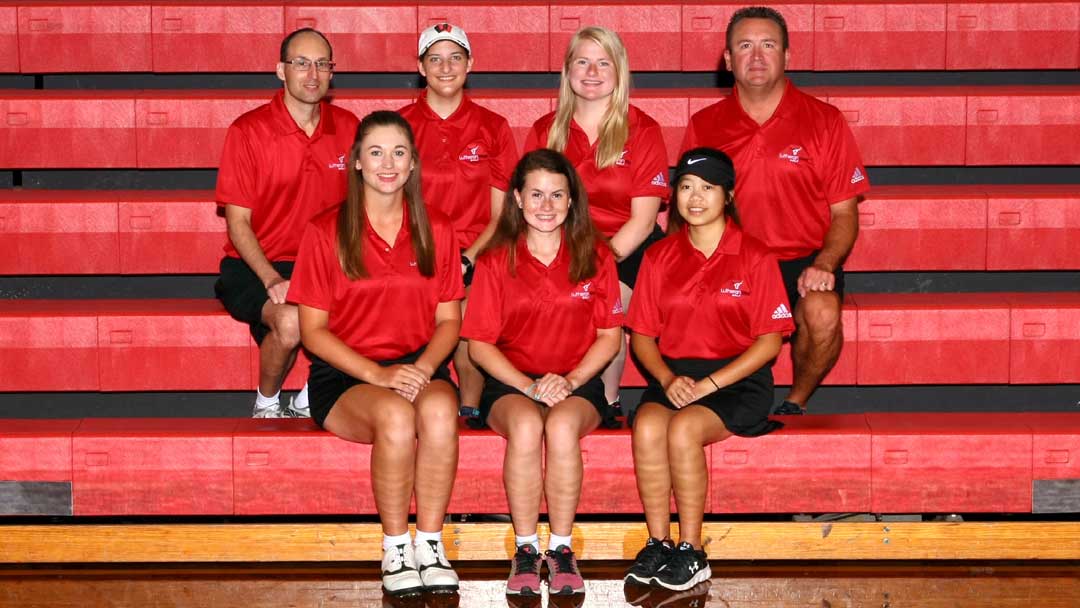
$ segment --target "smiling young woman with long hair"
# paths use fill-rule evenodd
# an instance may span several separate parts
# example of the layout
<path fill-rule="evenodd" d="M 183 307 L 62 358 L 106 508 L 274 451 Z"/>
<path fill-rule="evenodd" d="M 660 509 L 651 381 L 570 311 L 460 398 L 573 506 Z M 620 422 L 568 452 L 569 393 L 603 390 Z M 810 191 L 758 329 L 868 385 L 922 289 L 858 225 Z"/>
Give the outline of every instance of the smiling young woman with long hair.
<path fill-rule="evenodd" d="M 371 471 L 373 492 L 384 533 L 383 587 L 393 595 L 457 590 L 458 580 L 446 558 L 440 534 L 456 471 L 458 448 L 456 424 L 458 399 L 445 362 L 457 344 L 461 320 L 459 300 L 464 296 L 456 241 L 450 221 L 425 209 L 419 187 L 420 167 L 409 125 L 397 112 L 377 111 L 362 119 L 349 158 L 348 196 L 342 205 L 314 217 L 303 235 L 288 299 L 299 305 L 300 337 L 313 358 L 309 383 L 311 414 L 317 423 L 345 440 L 372 444 Z M 410 500 L 416 496 L 417 530 L 415 548 L 408 530 Z"/>

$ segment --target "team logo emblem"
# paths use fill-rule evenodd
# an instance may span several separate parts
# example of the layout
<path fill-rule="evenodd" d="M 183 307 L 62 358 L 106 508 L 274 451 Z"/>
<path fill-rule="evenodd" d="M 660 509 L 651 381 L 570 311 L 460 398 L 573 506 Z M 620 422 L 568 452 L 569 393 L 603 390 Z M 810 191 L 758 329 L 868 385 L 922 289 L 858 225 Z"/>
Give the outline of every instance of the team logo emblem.
<path fill-rule="evenodd" d="M 855 184 L 864 180 L 865 176 L 858 167 L 856 167 L 850 181 L 851 184 Z"/>
<path fill-rule="evenodd" d="M 785 304 L 781 303 L 773 312 L 771 318 L 775 320 L 784 319 L 789 319 L 793 317 L 789 309 Z"/>
<path fill-rule="evenodd" d="M 488 156 L 487 151 L 482 143 L 474 142 L 463 149 L 459 156 L 459 161 L 462 161 L 475 163 L 479 162 L 484 158 Z"/>
<path fill-rule="evenodd" d="M 801 161 L 800 154 L 804 150 L 802 146 L 796 145 L 790 146 L 784 151 L 779 154 L 779 158 L 786 160 L 794 164 L 798 164 Z"/>
<path fill-rule="evenodd" d="M 720 293 L 728 295 L 735 298 L 741 297 L 744 293 L 742 288 L 744 283 L 743 279 L 738 281 L 731 281 L 720 289 Z"/>
<path fill-rule="evenodd" d="M 571 292 L 570 297 L 585 300 L 590 300 L 592 296 L 591 289 L 591 281 L 580 284 L 577 290 Z"/>
<path fill-rule="evenodd" d="M 651 185 L 658 186 L 668 186 L 666 176 L 663 172 L 659 172 L 651 181 Z"/>
<path fill-rule="evenodd" d="M 612 309 L 611 314 L 615 315 L 624 313 L 624 309 L 620 298 L 615 301 Z"/>
<path fill-rule="evenodd" d="M 453 26 L 448 23 L 441 23 L 434 26 L 435 31 L 439 33 L 447 33 L 453 31 Z"/>
<path fill-rule="evenodd" d="M 628 166 L 629 160 L 626 158 L 628 154 L 628 150 L 623 150 L 620 154 L 619 158 L 614 162 L 615 166 L 623 167 Z"/>
<path fill-rule="evenodd" d="M 342 154 L 337 157 L 337 162 L 328 163 L 328 169 L 336 169 L 341 171 L 345 171 L 346 159 L 346 154 Z"/>

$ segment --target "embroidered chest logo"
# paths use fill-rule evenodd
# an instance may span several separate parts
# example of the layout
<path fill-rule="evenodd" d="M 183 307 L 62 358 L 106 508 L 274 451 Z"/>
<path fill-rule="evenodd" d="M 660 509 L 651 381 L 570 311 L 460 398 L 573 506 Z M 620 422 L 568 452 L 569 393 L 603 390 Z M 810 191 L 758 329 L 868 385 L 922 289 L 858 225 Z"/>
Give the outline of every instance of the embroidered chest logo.
<path fill-rule="evenodd" d="M 473 143 L 463 149 L 459 156 L 459 161 L 462 161 L 475 163 L 480 162 L 482 158 L 487 156 L 487 151 L 481 143 Z"/>
<path fill-rule="evenodd" d="M 337 162 L 328 163 L 328 169 L 336 169 L 340 171 L 344 171 L 346 164 L 346 154 L 342 154 L 337 157 Z"/>
<path fill-rule="evenodd" d="M 798 164 L 801 160 L 800 155 L 803 151 L 803 146 L 795 145 L 790 146 L 784 151 L 779 154 L 779 158 L 786 160 L 794 164 Z"/>
<path fill-rule="evenodd" d="M 578 288 L 570 293 L 570 298 L 577 298 L 583 300 L 589 300 L 592 298 L 591 287 L 591 281 L 579 284 Z"/>
<path fill-rule="evenodd" d="M 720 293 L 728 295 L 735 298 L 740 298 L 743 294 L 742 288 L 744 281 L 741 280 L 737 281 L 732 281 L 720 289 Z"/>
<path fill-rule="evenodd" d="M 614 166 L 625 167 L 629 165 L 629 160 L 627 159 L 628 151 L 624 149 L 620 154 L 619 158 L 615 161 Z"/>

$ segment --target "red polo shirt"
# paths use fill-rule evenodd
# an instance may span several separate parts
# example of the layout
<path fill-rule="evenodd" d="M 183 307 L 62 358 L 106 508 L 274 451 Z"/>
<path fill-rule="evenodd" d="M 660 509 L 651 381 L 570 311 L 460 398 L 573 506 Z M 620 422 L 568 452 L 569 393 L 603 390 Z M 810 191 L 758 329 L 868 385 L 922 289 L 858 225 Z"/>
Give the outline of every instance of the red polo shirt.
<path fill-rule="evenodd" d="M 506 247 L 485 253 L 478 259 L 461 337 L 495 345 L 519 371 L 528 374 L 567 374 L 577 366 L 595 340 L 597 329 L 618 327 L 623 324 L 623 313 L 614 256 L 606 246 L 597 246 L 597 273 L 593 277 L 572 284 L 569 279 L 570 260 L 565 241 L 549 267 L 532 256 L 523 238 L 517 243 L 515 273 L 509 272 Z"/>
<path fill-rule="evenodd" d="M 685 133 L 682 150 L 700 146 L 718 148 L 732 157 L 736 170 L 735 196 L 742 222 L 747 233 L 762 241 L 782 260 L 804 257 L 821 248 L 831 222 L 829 205 L 852 198 L 869 190 L 869 180 L 850 129 L 837 108 L 800 91 L 789 81 L 781 101 L 771 118 L 760 126 L 742 109 L 736 89 L 730 96 L 694 114 Z"/>
<path fill-rule="evenodd" d="M 438 303 L 463 299 L 464 293 L 460 265 L 460 255 L 450 222 L 437 214 L 429 214 L 435 245 L 435 275 L 429 278 L 420 275 L 411 241 L 406 208 L 400 229 L 392 246 L 383 240 L 369 225 L 365 224 L 362 247 L 364 264 L 368 274 L 366 278 L 350 281 L 343 272 L 336 253 L 337 208 L 319 214 L 305 229 L 288 294 L 289 301 L 329 312 L 329 330 L 361 355 L 377 361 L 393 359 L 418 350 L 428 344 L 435 329 L 435 310 Z"/>
<path fill-rule="evenodd" d="M 687 230 L 667 237 L 646 250 L 631 305 L 627 325 L 636 333 L 659 338 L 659 350 L 665 357 L 716 359 L 733 357 L 742 353 L 761 335 L 776 332 L 788 335 L 794 330 L 790 307 L 776 259 L 763 244 L 743 232 L 729 220 L 718 248 L 707 258 L 691 244 Z"/>
<path fill-rule="evenodd" d="M 304 226 L 315 214 L 344 200 L 347 179 L 346 164 L 359 121 L 351 112 L 323 101 L 320 106 L 320 120 L 311 138 L 296 124 L 284 104 L 282 92 L 278 92 L 270 103 L 243 114 L 228 128 L 217 179 L 215 198 L 219 205 L 231 204 L 251 209 L 252 228 L 265 255 L 271 261 L 289 261 L 295 259 Z M 227 238 L 224 250 L 228 257 L 240 258 L 239 254 Z"/>
<path fill-rule="evenodd" d="M 599 230 L 607 237 L 614 235 L 630 218 L 630 199 L 637 197 L 659 197 L 666 200 L 669 196 L 667 155 L 659 124 L 653 119 L 632 104 L 629 108 L 629 136 L 621 157 L 615 164 L 601 170 L 595 166 L 596 145 L 589 143 L 587 135 L 573 119 L 564 153 L 574 165 L 586 187 L 591 217 Z M 524 148 L 526 152 L 547 146 L 548 134 L 556 116 L 554 112 L 538 119 L 528 134 Z"/>
<path fill-rule="evenodd" d="M 466 94 L 457 110 L 445 119 L 436 114 L 426 102 L 426 88 L 416 101 L 400 110 L 413 129 L 421 161 L 422 186 L 425 204 L 452 219 L 459 244 L 463 248 L 469 248 L 490 221 L 492 187 L 506 192 L 510 176 L 518 159 L 517 149 L 507 119 L 475 103 Z"/>

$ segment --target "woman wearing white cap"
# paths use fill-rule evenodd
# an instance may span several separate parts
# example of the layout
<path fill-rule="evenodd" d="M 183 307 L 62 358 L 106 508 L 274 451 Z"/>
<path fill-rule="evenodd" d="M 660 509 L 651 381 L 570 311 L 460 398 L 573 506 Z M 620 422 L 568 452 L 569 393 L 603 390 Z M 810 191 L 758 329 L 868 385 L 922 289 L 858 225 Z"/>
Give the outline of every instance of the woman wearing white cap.
<path fill-rule="evenodd" d="M 473 102 L 464 92 L 467 75 L 473 64 L 470 43 L 464 30 L 454 24 L 438 23 L 426 28 L 420 35 L 418 49 L 418 70 L 426 78 L 426 86 L 415 102 L 399 110 L 413 128 L 423 168 L 422 191 L 426 204 L 452 220 L 461 252 L 462 272 L 467 286 L 471 283 L 473 263 L 477 255 L 493 234 L 501 209 L 510 176 L 518 159 L 518 153 L 507 119 Z M 462 409 L 473 409 L 478 405 L 484 379 L 469 359 L 464 340 L 456 352 L 454 361 L 459 380 Z"/>

